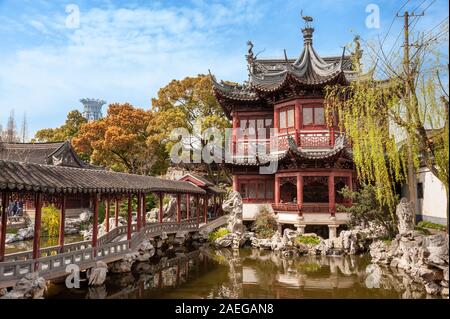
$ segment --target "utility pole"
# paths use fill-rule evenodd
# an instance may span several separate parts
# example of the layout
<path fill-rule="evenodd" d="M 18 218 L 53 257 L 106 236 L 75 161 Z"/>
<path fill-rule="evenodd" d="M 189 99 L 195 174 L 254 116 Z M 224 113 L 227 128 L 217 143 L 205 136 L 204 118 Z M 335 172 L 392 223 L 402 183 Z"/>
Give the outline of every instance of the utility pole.
<path fill-rule="evenodd" d="M 403 64 L 406 89 L 405 101 L 406 109 L 406 118 L 408 124 L 412 124 L 413 119 L 412 110 L 414 106 L 412 105 L 413 101 L 412 97 L 414 88 L 414 79 L 411 73 L 410 62 L 410 54 L 409 50 L 410 46 L 409 39 L 409 18 L 412 17 L 423 16 L 424 12 L 417 14 L 413 13 L 409 14 L 406 10 L 403 16 L 396 15 L 404 18 L 404 27 Z M 413 136 L 415 133 L 415 125 L 412 125 L 407 128 L 407 172 L 408 194 L 409 199 L 412 203 L 415 210 L 415 214 L 419 213 L 419 208 L 417 194 L 417 183 L 416 172 L 414 163 L 413 146 L 414 140 Z"/>

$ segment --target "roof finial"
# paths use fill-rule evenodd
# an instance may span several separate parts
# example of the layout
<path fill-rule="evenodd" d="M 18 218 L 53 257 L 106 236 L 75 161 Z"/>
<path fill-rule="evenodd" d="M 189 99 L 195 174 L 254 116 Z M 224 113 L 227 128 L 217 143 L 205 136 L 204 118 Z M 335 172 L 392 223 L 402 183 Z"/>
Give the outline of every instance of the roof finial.
<path fill-rule="evenodd" d="M 312 20 L 313 22 L 313 18 L 310 16 L 303 16 L 303 10 L 301 10 L 301 16 L 302 18 L 305 22 L 305 27 L 302 29 L 301 30 L 303 34 L 304 40 L 304 44 L 307 45 L 312 45 L 312 35 L 314 31 L 314 29 L 311 25 Z"/>
<path fill-rule="evenodd" d="M 248 65 L 248 67 L 251 74 L 253 71 L 254 66 L 255 62 L 255 56 L 253 52 L 253 43 L 249 40 L 247 41 L 248 51 L 246 57 Z"/>
<path fill-rule="evenodd" d="M 302 9 L 300 14 L 302 19 L 305 21 L 305 28 L 311 28 L 311 25 L 310 24 L 313 20 L 314 19 L 310 16 L 303 16 L 303 9 Z"/>

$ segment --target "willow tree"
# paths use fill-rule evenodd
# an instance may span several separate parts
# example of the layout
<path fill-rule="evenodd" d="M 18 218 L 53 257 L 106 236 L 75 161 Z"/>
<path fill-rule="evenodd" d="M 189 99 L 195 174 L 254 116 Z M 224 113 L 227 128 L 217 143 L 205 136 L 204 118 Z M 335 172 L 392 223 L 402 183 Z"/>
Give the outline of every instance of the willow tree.
<path fill-rule="evenodd" d="M 400 82 L 394 80 L 387 82 L 378 82 L 369 78 L 357 80 L 346 87 L 336 86 L 328 87 L 326 91 L 326 102 L 327 114 L 337 114 L 341 130 L 345 132 L 352 146 L 353 158 L 360 181 L 367 184 L 375 184 L 376 198 L 382 203 L 393 207 L 395 195 L 395 181 L 403 181 L 406 174 L 406 159 L 404 154 L 398 147 L 389 125 L 390 110 L 395 109 L 400 102 L 399 95 L 401 88 Z"/>
<path fill-rule="evenodd" d="M 388 204 L 392 209 L 395 202 L 395 183 L 405 183 L 408 179 L 408 169 L 412 169 L 415 176 L 421 166 L 425 166 L 444 184 L 448 198 L 449 186 L 449 170 L 448 153 L 449 149 L 448 130 L 448 95 L 439 77 L 439 70 L 444 69 L 441 58 L 433 58 L 435 51 L 424 41 L 418 48 L 411 64 L 411 71 L 406 74 L 404 62 L 394 65 L 384 57 L 383 64 L 389 77 L 384 80 L 377 79 L 374 75 L 375 65 L 367 75 L 361 75 L 348 86 L 331 86 L 326 89 L 325 101 L 329 122 L 333 113 L 337 114 L 341 128 L 346 134 L 352 144 L 353 156 L 359 179 L 364 183 L 369 183 L 375 186 L 377 200 L 382 204 Z M 383 48 L 375 49 L 369 46 L 371 52 L 383 52 Z M 380 66 L 379 57 L 375 57 Z"/>

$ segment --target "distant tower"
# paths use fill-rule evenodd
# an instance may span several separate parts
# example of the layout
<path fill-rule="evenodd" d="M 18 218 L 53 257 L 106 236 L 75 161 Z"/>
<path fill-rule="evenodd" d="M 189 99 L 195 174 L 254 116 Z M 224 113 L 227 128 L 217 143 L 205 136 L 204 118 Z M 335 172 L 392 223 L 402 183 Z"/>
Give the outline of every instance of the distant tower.
<path fill-rule="evenodd" d="M 80 99 L 80 101 L 84 106 L 83 116 L 88 120 L 88 122 L 96 120 L 102 118 L 102 106 L 107 103 L 106 102 L 106 101 L 98 99 L 84 98 L 85 99 Z"/>

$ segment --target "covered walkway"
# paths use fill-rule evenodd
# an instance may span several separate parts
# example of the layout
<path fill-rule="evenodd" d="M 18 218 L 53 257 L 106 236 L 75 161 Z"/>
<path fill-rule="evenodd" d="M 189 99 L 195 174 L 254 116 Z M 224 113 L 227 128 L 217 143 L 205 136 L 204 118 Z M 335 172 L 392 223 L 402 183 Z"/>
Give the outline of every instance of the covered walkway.
<path fill-rule="evenodd" d="M 141 241 L 144 236 L 157 236 L 162 232 L 197 231 L 201 222 L 207 223 L 208 200 L 206 191 L 186 181 L 176 181 L 160 179 L 155 177 L 129 174 L 100 170 L 47 165 L 0 160 L 1 225 L 0 230 L 0 283 L 19 278 L 29 271 L 49 272 L 51 270 L 65 271 L 65 265 L 72 263 L 90 265 L 94 260 L 103 259 L 119 259 Z M 5 255 L 5 244 L 7 220 L 7 209 L 9 202 L 19 198 L 35 202 L 35 210 L 33 250 L 29 252 Z M 92 240 L 64 245 L 65 199 L 68 194 L 88 194 L 91 200 L 93 209 L 93 227 Z M 60 209 L 59 238 L 57 246 L 40 249 L 42 206 L 52 204 Z M 166 194 L 177 196 L 177 222 L 163 222 L 163 199 Z M 158 223 L 146 224 L 146 201 L 149 194 L 155 194 L 159 199 Z M 99 204 L 102 200 L 105 204 L 106 235 L 98 237 L 99 213 Z M 122 201 L 126 201 L 127 213 L 127 225 L 118 227 L 119 206 Z M 186 206 L 186 212 L 182 212 L 181 199 L 182 195 L 195 197 L 195 209 Z M 133 200 L 137 200 L 136 221 L 133 224 Z M 126 240 L 113 240 L 120 236 L 126 235 Z M 114 226 L 108 223 L 114 213 Z M 114 212 L 110 211 L 113 202 Z"/>

